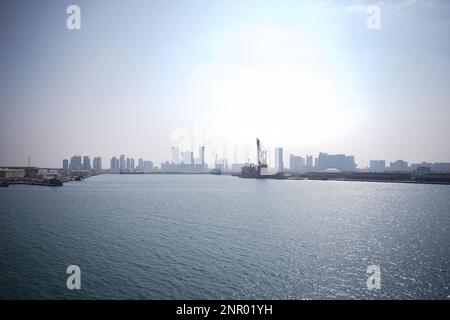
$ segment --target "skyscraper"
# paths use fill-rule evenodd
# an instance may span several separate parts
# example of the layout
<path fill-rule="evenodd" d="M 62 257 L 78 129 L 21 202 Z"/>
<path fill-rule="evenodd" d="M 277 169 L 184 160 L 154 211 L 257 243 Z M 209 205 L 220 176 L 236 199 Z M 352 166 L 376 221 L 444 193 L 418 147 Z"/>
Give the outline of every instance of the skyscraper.
<path fill-rule="evenodd" d="M 69 160 L 65 159 L 63 159 L 63 170 L 68 170 L 69 168 Z"/>
<path fill-rule="evenodd" d="M 304 167 L 305 165 L 305 159 L 299 156 L 291 155 L 290 156 L 290 165 L 289 167 L 291 172 L 299 173 Z"/>
<path fill-rule="evenodd" d="M 72 156 L 70 160 L 69 168 L 72 170 L 78 170 L 82 169 L 82 160 L 81 156 Z"/>
<path fill-rule="evenodd" d="M 151 161 L 144 161 L 143 164 L 143 170 L 146 171 L 153 171 L 153 162 Z"/>
<path fill-rule="evenodd" d="M 194 163 L 193 152 L 187 151 L 183 152 L 182 153 L 182 160 L 184 164 L 186 164 L 190 165 Z"/>
<path fill-rule="evenodd" d="M 94 157 L 93 162 L 93 170 L 96 171 L 101 171 L 102 169 L 102 158 L 100 157 Z"/>
<path fill-rule="evenodd" d="M 135 169 L 135 160 L 136 159 L 132 158 L 130 160 L 130 169 L 133 170 Z"/>
<path fill-rule="evenodd" d="M 306 167 L 309 169 L 313 168 L 314 164 L 313 166 L 313 156 L 311 155 L 306 155 Z"/>
<path fill-rule="evenodd" d="M 89 157 L 90 156 L 84 156 L 83 159 L 83 169 L 86 170 L 91 170 L 92 166 L 91 168 L 91 161 Z"/>
<path fill-rule="evenodd" d="M 173 146 L 172 147 L 172 164 L 180 164 L 181 160 L 180 162 L 179 151 L 179 147 Z"/>
<path fill-rule="evenodd" d="M 283 148 L 275 148 L 275 170 L 278 172 L 282 172 L 284 168 L 283 157 Z"/>
<path fill-rule="evenodd" d="M 202 166 L 204 166 L 205 162 L 205 157 L 204 152 L 205 154 L 205 148 L 204 146 L 200 146 L 199 149 L 199 161 Z"/>
<path fill-rule="evenodd" d="M 121 154 L 123 155 L 120 155 L 119 162 L 119 170 L 125 170 L 126 166 L 126 164 L 125 155 Z"/>
<path fill-rule="evenodd" d="M 113 171 L 119 171 L 120 169 L 119 159 L 118 159 L 115 157 L 113 157 L 110 161 L 110 169 Z"/>
<path fill-rule="evenodd" d="M 354 156 L 345 156 L 344 171 L 356 171 L 354 170 L 358 167 L 357 166 L 355 162 Z"/>
<path fill-rule="evenodd" d="M 110 160 L 110 170 L 115 170 L 115 162 L 117 159 L 116 157 L 112 157 Z"/>

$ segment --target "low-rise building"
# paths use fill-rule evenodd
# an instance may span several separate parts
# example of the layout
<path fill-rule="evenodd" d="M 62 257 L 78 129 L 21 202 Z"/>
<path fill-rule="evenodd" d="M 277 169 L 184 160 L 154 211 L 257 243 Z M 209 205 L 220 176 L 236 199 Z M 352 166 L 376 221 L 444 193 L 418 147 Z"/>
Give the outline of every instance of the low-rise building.
<path fill-rule="evenodd" d="M 25 176 L 25 170 L 21 168 L 0 168 L 0 178 L 9 179 L 24 178 Z"/>

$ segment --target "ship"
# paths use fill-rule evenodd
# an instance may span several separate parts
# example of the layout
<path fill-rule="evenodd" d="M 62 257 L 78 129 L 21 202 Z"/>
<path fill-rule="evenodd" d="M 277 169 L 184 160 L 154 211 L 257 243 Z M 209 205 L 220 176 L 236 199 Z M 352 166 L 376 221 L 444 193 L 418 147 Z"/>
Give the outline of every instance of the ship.
<path fill-rule="evenodd" d="M 216 168 L 218 169 L 212 169 L 209 173 L 212 175 L 220 175 L 222 174 L 222 170 L 221 172 L 220 168 Z"/>
<path fill-rule="evenodd" d="M 266 179 L 286 179 L 285 175 L 281 171 L 274 174 L 269 171 L 267 163 L 267 152 L 262 146 L 260 140 L 256 137 L 257 151 L 257 164 L 248 164 L 242 167 L 240 176 L 239 177 L 243 178 Z"/>
<path fill-rule="evenodd" d="M 0 182 L 0 187 L 8 187 L 10 183 L 7 181 L 4 181 Z"/>

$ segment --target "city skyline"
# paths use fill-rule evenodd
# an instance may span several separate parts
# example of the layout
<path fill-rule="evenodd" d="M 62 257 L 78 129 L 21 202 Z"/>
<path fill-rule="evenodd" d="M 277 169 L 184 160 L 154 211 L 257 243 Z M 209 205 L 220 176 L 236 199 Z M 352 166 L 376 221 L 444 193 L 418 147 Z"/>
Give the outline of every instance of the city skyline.
<path fill-rule="evenodd" d="M 195 173 L 204 172 L 214 168 L 229 171 L 239 171 L 242 166 L 255 162 L 231 162 L 225 157 L 221 158 L 216 154 L 213 164 L 204 161 L 205 147 L 200 145 L 197 158 L 193 151 L 182 150 L 177 146 L 171 146 L 171 158 L 160 163 L 155 163 L 151 160 L 145 160 L 141 158 L 129 157 L 122 153 L 119 157 L 115 156 L 109 159 L 109 167 L 103 166 L 102 157 L 96 155 L 91 162 L 90 156 L 73 155 L 70 159 L 62 159 L 62 170 L 90 170 L 99 172 L 103 171 L 115 173 L 120 172 L 169 172 L 191 172 Z M 354 155 L 342 154 L 329 154 L 321 151 L 316 157 L 309 154 L 299 155 L 289 154 L 288 161 L 284 162 L 285 154 L 283 147 L 274 148 L 273 159 L 267 159 L 268 166 L 276 172 L 288 171 L 292 173 L 311 171 L 323 171 L 331 169 L 341 171 L 371 171 L 375 172 L 394 171 L 413 171 L 425 167 L 432 171 L 439 172 L 450 172 L 450 162 L 411 162 L 400 159 L 389 161 L 378 159 L 370 161 L 368 166 L 359 165 Z"/>
<path fill-rule="evenodd" d="M 31 155 L 31 163 L 45 167 L 61 166 L 60 160 L 75 154 L 102 155 L 104 165 L 118 150 L 160 163 L 170 159 L 170 148 L 177 140 L 180 132 L 187 132 L 192 138 L 188 145 L 191 151 L 206 145 L 205 161 L 211 163 L 216 153 L 235 164 L 253 157 L 254 136 L 259 136 L 267 142 L 268 150 L 281 145 L 288 154 L 317 154 L 321 152 L 354 154 L 361 166 L 368 166 L 371 160 L 380 158 L 389 162 L 403 159 L 409 162 L 450 162 L 449 90 L 450 66 L 447 53 L 450 48 L 450 3 L 446 1 L 386 1 L 379 4 L 382 20 L 380 30 L 370 30 L 366 23 L 369 15 L 366 11 L 372 1 L 280 1 L 233 3 L 226 1 L 131 1 L 125 5 L 118 1 L 80 1 L 82 30 L 68 30 L 66 26 L 66 3 L 53 1 L 37 3 L 22 1 L 0 4 L 1 81 L 0 166 L 25 165 Z"/>
<path fill-rule="evenodd" d="M 450 163 L 450 159 L 446 161 L 438 161 L 431 159 L 420 159 L 416 161 L 411 161 L 410 159 L 398 157 L 394 157 L 389 159 L 382 156 L 375 157 L 364 162 L 357 160 L 358 168 L 363 168 L 370 167 L 371 162 L 376 161 L 383 161 L 388 164 L 399 160 L 408 162 L 409 163 Z M 276 162 L 276 149 L 282 149 L 282 160 L 285 168 L 290 166 L 285 165 L 290 162 L 283 159 L 288 159 L 292 155 L 305 156 L 304 161 L 306 161 L 306 157 L 310 156 L 314 156 L 314 153 L 308 152 L 292 152 L 287 150 L 283 147 L 276 147 L 267 149 L 269 155 L 268 162 L 273 168 L 277 167 Z M 29 153 L 23 161 L 19 161 L 15 163 L 0 163 L 0 166 L 6 167 L 9 166 L 28 166 L 26 165 L 52 168 L 60 168 L 61 160 L 54 159 L 51 161 L 57 165 L 42 165 L 33 161 L 33 157 Z M 181 163 L 183 158 L 182 155 L 185 151 L 193 154 L 193 151 L 175 146 L 169 147 L 179 149 L 180 159 L 177 163 L 173 161 L 173 151 L 165 158 L 160 161 L 150 160 L 156 164 L 159 164 L 167 162 L 177 164 Z M 128 154 L 124 152 L 122 153 L 115 153 L 106 157 L 93 152 L 91 161 L 93 162 L 99 156 L 102 167 L 108 167 L 112 158 L 116 158 L 118 156 Z M 251 163 L 256 161 L 256 149 L 251 151 L 247 150 L 249 157 L 245 160 L 244 158 L 229 162 L 234 164 L 241 163 Z M 236 157 L 232 154 L 228 154 L 224 155 L 219 153 L 215 153 L 214 156 L 210 156 L 208 160 L 204 160 L 204 163 L 210 164 L 214 164 L 216 160 L 216 155 L 223 159 L 229 160 Z M 60 158 L 64 160 L 70 160 L 71 157 L 76 156 L 83 158 L 85 153 L 70 153 Z M 136 160 L 143 159 L 143 156 L 132 156 L 130 159 Z M 347 154 L 349 153 L 337 152 L 331 153 L 332 154 L 340 155 L 341 154 Z M 322 151 L 317 152 L 317 155 L 330 153 Z M 199 159 L 197 158 L 193 158 L 193 163 Z M 358 155 L 354 155 L 355 159 L 359 159 Z M 80 163 L 83 163 L 83 159 L 80 159 Z M 203 145 L 198 148 L 205 148 Z"/>

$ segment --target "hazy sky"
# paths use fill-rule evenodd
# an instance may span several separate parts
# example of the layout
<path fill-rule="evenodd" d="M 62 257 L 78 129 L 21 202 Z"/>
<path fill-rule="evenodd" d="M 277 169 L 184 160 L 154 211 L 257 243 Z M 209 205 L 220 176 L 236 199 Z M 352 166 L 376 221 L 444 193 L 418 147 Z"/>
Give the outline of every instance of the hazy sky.
<path fill-rule="evenodd" d="M 180 143 L 182 148 L 193 148 L 196 153 L 200 144 L 206 145 L 207 160 L 211 161 L 215 153 L 239 162 L 254 158 L 254 140 L 257 135 L 273 155 L 273 147 L 284 147 L 286 159 L 292 153 L 301 155 L 321 152 L 354 154 L 360 167 L 372 159 L 450 162 L 450 0 L 337 1 L 265 0 L 143 1 L 80 0 L 66 1 L 29 1 L 5 0 L 0 3 L 0 165 L 24 165 L 31 154 L 33 165 L 60 167 L 62 159 L 75 154 L 103 157 L 103 166 L 109 166 L 109 158 L 124 153 L 128 156 L 161 162 L 170 159 L 170 145 Z M 68 30 L 66 9 L 72 3 L 81 7 L 81 30 Z M 367 5 L 378 4 L 381 10 L 381 30 L 367 29 Z"/>

